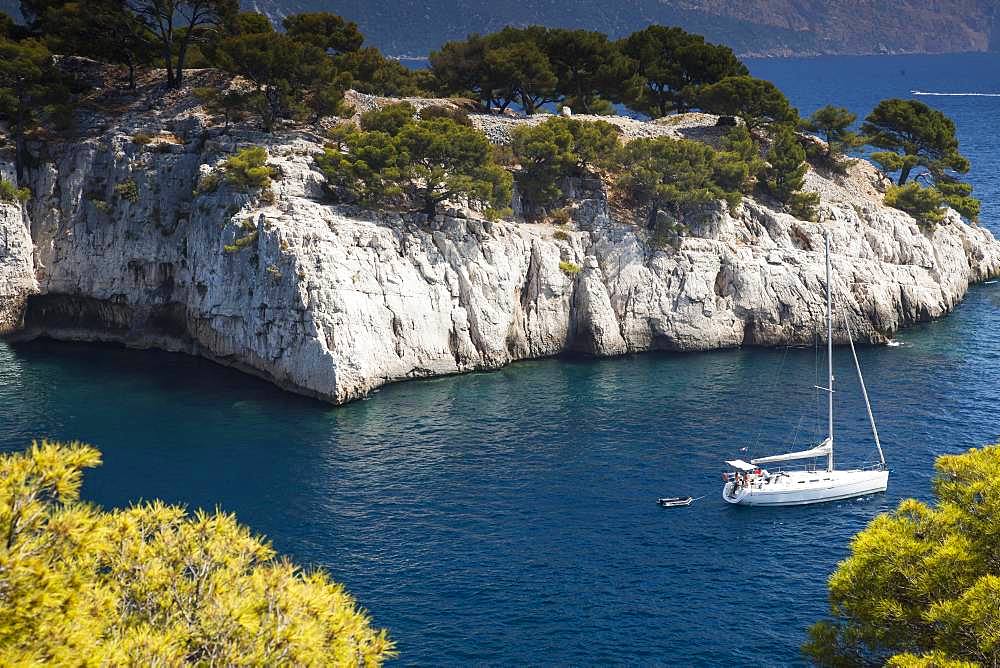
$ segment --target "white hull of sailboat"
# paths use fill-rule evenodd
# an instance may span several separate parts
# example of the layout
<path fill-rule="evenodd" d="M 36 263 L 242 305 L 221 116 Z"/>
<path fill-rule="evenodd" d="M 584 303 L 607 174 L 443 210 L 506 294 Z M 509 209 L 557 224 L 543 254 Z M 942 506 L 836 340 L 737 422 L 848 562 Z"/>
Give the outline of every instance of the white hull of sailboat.
<path fill-rule="evenodd" d="M 768 483 L 758 479 L 749 485 L 737 486 L 735 482 L 725 483 L 722 495 L 726 502 L 736 505 L 759 506 L 784 506 L 813 504 L 848 499 L 887 491 L 888 470 L 857 469 L 853 470 L 817 471 L 793 471 L 773 475 Z"/>

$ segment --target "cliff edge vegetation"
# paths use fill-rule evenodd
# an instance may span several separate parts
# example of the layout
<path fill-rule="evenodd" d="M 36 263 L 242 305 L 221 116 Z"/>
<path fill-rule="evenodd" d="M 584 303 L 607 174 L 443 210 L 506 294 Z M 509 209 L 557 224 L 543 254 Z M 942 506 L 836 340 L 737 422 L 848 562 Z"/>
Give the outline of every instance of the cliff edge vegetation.
<path fill-rule="evenodd" d="M 9 195 L 0 205 L 0 325 L 9 336 L 100 340 L 193 353 L 259 375 L 289 389 L 336 402 L 349 401 L 396 380 L 499 367 L 514 360 L 576 352 L 603 356 L 645 351 L 812 343 L 822 323 L 822 237 L 830 234 L 839 296 L 854 331 L 870 342 L 884 342 L 903 326 L 946 314 L 972 284 L 1000 273 L 1000 244 L 976 222 L 978 206 L 962 176 L 968 169 L 948 118 L 915 102 L 886 100 L 860 126 L 848 111 L 831 106 L 804 120 L 773 84 L 750 77 L 732 51 L 680 30 L 653 26 L 619 42 L 593 32 L 538 28 L 510 29 L 443 45 L 430 71 L 411 72 L 366 46 L 356 26 L 335 15 L 287 16 L 280 34 L 266 17 L 216 2 L 186 49 L 152 50 L 162 62 L 141 63 L 123 53 L 100 57 L 99 46 L 73 36 L 118 22 L 136 38 L 165 44 L 141 13 L 110 1 L 107 14 L 74 14 L 65 2 L 0 40 L 9 57 L 0 68 L 6 160 L 0 168 Z M 612 114 L 614 104 L 630 104 L 657 118 L 643 120 Z M 877 148 L 882 172 L 860 157 L 865 145 Z"/>

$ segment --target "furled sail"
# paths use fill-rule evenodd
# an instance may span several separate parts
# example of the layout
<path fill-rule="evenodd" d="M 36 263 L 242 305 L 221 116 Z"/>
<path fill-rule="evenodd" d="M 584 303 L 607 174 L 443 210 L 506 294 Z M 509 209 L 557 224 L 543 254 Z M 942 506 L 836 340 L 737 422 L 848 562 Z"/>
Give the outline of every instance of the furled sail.
<path fill-rule="evenodd" d="M 820 457 L 824 457 L 830 454 L 832 450 L 832 445 L 829 438 L 818 445 L 808 450 L 752 459 L 751 463 L 755 465 Z"/>

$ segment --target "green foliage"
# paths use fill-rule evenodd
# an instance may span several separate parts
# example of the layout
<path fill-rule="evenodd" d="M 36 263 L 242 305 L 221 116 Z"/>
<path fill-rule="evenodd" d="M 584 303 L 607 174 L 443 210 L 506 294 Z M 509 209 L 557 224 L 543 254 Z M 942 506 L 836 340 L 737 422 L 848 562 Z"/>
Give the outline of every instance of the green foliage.
<path fill-rule="evenodd" d="M 689 210 L 722 199 L 734 208 L 742 199 L 742 178 L 733 178 L 735 164 L 742 161 L 733 153 L 721 153 L 704 144 L 694 141 L 659 137 L 654 139 L 639 139 L 626 144 L 622 159 L 623 171 L 618 184 L 632 202 L 646 210 L 650 226 L 655 228 L 667 212 L 671 220 L 683 227 Z"/>
<path fill-rule="evenodd" d="M 429 120 L 435 118 L 447 118 L 461 125 L 472 127 L 472 122 L 467 111 L 460 108 L 441 105 L 431 105 L 421 109 L 418 116 L 423 120 Z"/>
<path fill-rule="evenodd" d="M 331 131 L 331 141 L 322 154 L 316 157 L 316 163 L 327 179 L 328 186 L 338 195 L 359 200 L 363 204 L 370 206 L 391 203 L 401 198 L 403 194 L 403 186 L 407 181 L 408 160 L 400 151 L 395 137 L 386 133 L 359 131 L 352 127 L 341 126 Z"/>
<path fill-rule="evenodd" d="M 220 175 L 216 172 L 209 172 L 200 176 L 194 191 L 194 195 L 204 194 L 214 192 L 219 186 L 221 179 Z"/>
<path fill-rule="evenodd" d="M 0 202 L 13 203 L 22 203 L 28 201 L 31 197 L 31 191 L 27 187 L 19 188 L 12 183 L 0 177 Z"/>
<path fill-rule="evenodd" d="M 790 203 L 794 193 L 801 190 L 808 167 L 805 161 L 806 155 L 793 129 L 786 125 L 775 126 L 771 138 L 771 146 L 767 154 L 767 165 L 764 171 L 764 185 L 767 191 L 779 201 L 786 204 Z"/>
<path fill-rule="evenodd" d="M 490 37 L 490 42 L 495 46 L 486 52 L 484 66 L 494 80 L 497 87 L 493 89 L 503 103 L 515 100 L 520 103 L 525 113 L 531 116 L 541 105 L 557 100 L 556 88 L 558 81 L 547 54 L 543 50 L 543 46 L 530 38 L 530 32 L 507 27 L 499 33 Z"/>
<path fill-rule="evenodd" d="M 155 38 L 138 17 L 129 10 L 126 0 L 31 0 L 21 5 L 30 5 L 31 28 L 34 32 L 43 36 L 50 49 L 57 53 L 79 55 L 111 63 L 125 65 L 128 69 L 128 85 L 131 90 L 135 88 L 135 71 L 138 66 L 151 64 L 156 56 Z"/>
<path fill-rule="evenodd" d="M 552 212 L 549 218 L 549 222 L 556 225 L 566 225 L 572 221 L 572 215 L 570 207 L 562 207 Z"/>
<path fill-rule="evenodd" d="M 882 171 L 888 175 L 903 170 L 908 171 L 917 166 L 918 160 L 916 156 L 904 155 L 889 151 L 881 151 L 877 152 L 873 152 L 870 157 Z"/>
<path fill-rule="evenodd" d="M 540 106 L 560 98 L 557 92 L 558 80 L 549 57 L 548 44 L 548 30 L 537 25 L 526 28 L 507 27 L 499 32 L 484 37 L 477 34 L 470 35 L 466 40 L 449 42 L 430 56 L 432 71 L 441 91 L 447 94 L 469 94 L 478 98 L 485 107 L 505 110 L 514 102 L 521 104 L 526 113 L 531 114 Z"/>
<path fill-rule="evenodd" d="M 183 82 L 183 73 L 187 56 L 191 48 L 202 45 L 217 35 L 220 28 L 232 23 L 239 12 L 239 0 L 129 0 L 127 7 L 145 27 L 157 47 L 155 51 L 162 56 L 162 65 L 166 70 L 168 87 L 179 88 Z"/>
<path fill-rule="evenodd" d="M 487 36 L 471 35 L 465 40 L 448 42 L 430 56 L 432 71 L 443 93 L 475 96 L 487 108 L 505 110 L 513 103 L 519 103 L 528 115 L 532 113 L 548 102 L 566 104 L 583 113 L 613 113 L 610 101 L 621 101 L 636 84 L 636 65 L 601 33 L 582 30 L 550 29 L 539 26 L 508 28 Z"/>
<path fill-rule="evenodd" d="M 974 222 L 978 221 L 981 205 L 979 200 L 971 196 L 972 185 L 944 176 L 937 180 L 936 187 L 943 196 L 946 204 L 968 219 Z"/>
<path fill-rule="evenodd" d="M 111 205 L 105 200 L 93 197 L 88 200 L 98 212 L 106 215 L 110 213 L 112 209 Z"/>
<path fill-rule="evenodd" d="M 146 145 L 150 144 L 152 140 L 152 136 L 146 133 L 140 133 L 133 134 L 132 138 L 132 142 L 139 145 Z"/>
<path fill-rule="evenodd" d="M 729 130 L 722 139 L 718 174 L 721 185 L 728 190 L 736 190 L 746 193 L 752 192 L 757 182 L 758 177 L 764 167 L 764 162 L 760 155 L 760 150 L 753 136 L 745 125 L 737 125 Z"/>
<path fill-rule="evenodd" d="M 0 37 L 0 123 L 6 124 L 8 135 L 15 145 L 15 163 L 18 179 L 23 179 L 26 164 L 30 157 L 27 150 L 27 135 L 37 131 L 63 128 L 68 125 L 70 113 L 68 88 L 60 71 L 55 67 L 52 55 L 43 42 L 33 39 L 27 39 L 15 42 Z"/>
<path fill-rule="evenodd" d="M 140 193 L 138 185 L 134 179 L 128 179 L 115 185 L 115 192 L 120 198 L 133 204 L 138 202 L 140 198 Z"/>
<path fill-rule="evenodd" d="M 270 186 L 272 177 L 276 175 L 276 169 L 266 164 L 268 156 L 266 149 L 258 146 L 252 146 L 240 150 L 224 162 L 222 168 L 227 182 L 244 190 L 257 189 L 265 189 Z"/>
<path fill-rule="evenodd" d="M 966 174 L 970 167 L 969 161 L 960 153 L 954 123 L 943 113 L 915 100 L 889 99 L 881 101 L 866 119 L 862 127 L 867 143 L 873 146 L 899 155 L 902 162 L 882 162 L 885 167 L 896 165 L 900 171 L 897 185 L 904 185 L 915 167 L 924 167 L 935 179 L 949 171 Z M 882 160 L 886 160 L 885 153 L 881 153 Z"/>
<path fill-rule="evenodd" d="M 417 119 L 398 125 L 393 121 L 413 112 L 409 110 L 389 109 L 371 119 L 381 130 L 360 130 L 343 126 L 332 132 L 330 146 L 315 160 L 332 188 L 340 194 L 357 199 L 367 205 L 382 205 L 405 200 L 417 204 L 423 212 L 434 216 L 439 204 L 447 200 L 464 199 L 472 205 L 485 207 L 487 214 L 509 206 L 512 184 L 510 174 L 496 163 L 492 148 L 480 132 L 447 118 Z"/>
<path fill-rule="evenodd" d="M 556 89 L 561 95 L 563 103 L 581 113 L 610 114 L 614 111 L 610 103 L 623 101 L 638 84 L 635 62 L 626 56 L 602 33 L 584 30 L 550 29 L 546 38 L 546 51 L 557 79 Z"/>
<path fill-rule="evenodd" d="M 334 67 L 339 72 L 347 74 L 351 79 L 351 87 L 363 93 L 393 97 L 410 96 L 426 96 L 433 87 L 432 76 L 428 70 L 411 70 L 397 60 L 385 57 L 379 50 L 373 47 L 365 47 L 360 49 L 343 53 L 333 58 Z"/>
<path fill-rule="evenodd" d="M 282 22 L 287 35 L 294 41 L 309 44 L 326 53 L 342 54 L 360 49 L 364 39 L 357 25 L 337 15 L 325 12 L 314 12 L 287 16 Z"/>
<path fill-rule="evenodd" d="M 222 67 L 249 80 L 253 86 L 253 91 L 231 100 L 236 107 L 259 116 L 266 131 L 272 131 L 279 119 L 301 119 L 310 115 L 315 119 L 340 112 L 343 92 L 350 83 L 350 75 L 336 70 L 332 61 L 321 48 L 312 43 L 299 41 L 286 34 L 251 33 L 227 37 L 218 46 L 217 62 Z"/>
<path fill-rule="evenodd" d="M 822 157 L 825 165 L 839 172 L 843 172 L 845 168 L 844 154 L 848 151 L 861 145 L 863 141 L 858 135 L 849 129 L 857 119 L 856 115 L 844 108 L 828 105 L 816 111 L 812 116 L 799 124 L 805 130 L 816 134 L 826 142 L 826 150 Z"/>
<path fill-rule="evenodd" d="M 241 12 L 233 17 L 229 28 L 230 33 L 235 35 L 242 34 L 261 33 L 270 34 L 275 32 L 273 24 L 268 16 L 259 12 Z"/>
<path fill-rule="evenodd" d="M 255 230 L 248 234 L 234 240 L 233 244 L 224 245 L 223 250 L 227 253 L 236 253 L 256 243 L 258 236 L 258 232 Z"/>
<path fill-rule="evenodd" d="M 631 108 L 654 117 L 666 116 L 670 111 L 687 112 L 695 102 L 695 95 L 699 87 L 717 82 L 727 77 L 749 75 L 748 70 L 736 57 L 729 47 L 706 43 L 704 37 L 688 33 L 680 28 L 652 25 L 643 30 L 632 34 L 620 42 L 621 51 L 637 63 L 641 84 L 627 102 Z"/>
<path fill-rule="evenodd" d="M 222 90 L 210 87 L 198 87 L 192 91 L 210 114 L 223 116 L 226 130 L 230 127 L 231 122 L 241 120 L 247 116 L 248 110 L 252 108 L 252 97 L 245 92 L 233 88 Z"/>
<path fill-rule="evenodd" d="M 15 24 L 12 18 L 8 15 L 6 13 L 0 12 L 0 38 L 6 38 L 10 36 L 15 29 Z"/>
<path fill-rule="evenodd" d="M 557 240 L 564 241 L 569 241 L 571 237 L 568 233 L 563 230 L 557 230 L 553 233 L 553 238 Z"/>
<path fill-rule="evenodd" d="M 562 178 L 582 175 L 591 168 L 615 168 L 620 151 L 617 127 L 603 121 L 591 122 L 562 117 L 552 117 L 537 125 L 521 125 L 512 131 L 512 148 L 515 161 L 522 166 L 517 178 L 520 191 L 530 203 L 539 206 L 549 206 L 558 201 L 563 194 L 558 184 Z"/>
<path fill-rule="evenodd" d="M 829 667 L 875 665 L 925 668 L 995 666 L 1000 660 L 1000 553 L 996 546 L 996 531 L 1000 523 L 1000 445 L 938 457 L 933 487 L 937 503 L 933 506 L 912 499 L 902 501 L 894 512 L 880 515 L 852 540 L 850 556 L 839 565 L 829 582 L 831 619 L 814 625 L 804 651 L 817 665 Z"/>
<path fill-rule="evenodd" d="M 885 150 L 872 153 L 871 157 L 886 174 L 898 173 L 897 185 L 906 187 L 908 179 L 919 169 L 918 178 L 925 177 L 932 181 L 935 188 L 913 188 L 892 190 L 891 200 L 898 204 L 890 204 L 909 212 L 923 222 L 932 224 L 941 220 L 937 200 L 939 194 L 944 202 L 970 220 L 977 221 L 980 209 L 980 201 L 971 196 L 972 186 L 961 182 L 957 175 L 967 173 L 971 164 L 960 152 L 954 123 L 943 113 L 915 100 L 890 99 L 881 101 L 866 119 L 862 129 L 868 144 Z"/>
<path fill-rule="evenodd" d="M 941 193 L 936 187 L 924 187 L 914 181 L 901 186 L 891 186 L 885 194 L 885 204 L 909 213 L 920 223 L 925 226 L 931 227 L 943 221 L 945 213 L 942 207 L 945 202 Z"/>
<path fill-rule="evenodd" d="M 582 267 L 570 261 L 562 260 L 559 264 L 560 270 L 565 274 L 569 276 L 574 276 L 582 271 Z"/>
<path fill-rule="evenodd" d="M 511 196 L 512 181 L 509 173 L 494 162 L 490 145 L 482 134 L 475 130 L 458 124 L 447 118 L 416 121 L 404 127 L 396 137 L 397 145 L 410 163 L 407 170 L 410 188 L 415 192 L 414 198 L 423 202 L 423 212 L 433 215 L 439 202 L 456 197 L 465 197 L 488 208 L 500 208 L 508 206 Z"/>
<path fill-rule="evenodd" d="M 820 198 L 819 193 L 799 191 L 792 194 L 788 203 L 789 212 L 798 219 L 811 222 L 818 222 L 818 214 L 817 208 L 820 202 Z"/>
<path fill-rule="evenodd" d="M 415 108 L 407 102 L 401 102 L 366 112 L 360 116 L 359 123 L 362 130 L 382 132 L 389 135 L 396 135 L 404 126 L 413 121 L 417 113 Z"/>
<path fill-rule="evenodd" d="M 768 123 L 795 123 L 798 118 L 798 111 L 791 106 L 784 94 L 771 82 L 747 76 L 732 76 L 699 88 L 695 102 L 697 106 L 706 112 L 741 117 L 749 128 L 756 128 Z"/>
<path fill-rule="evenodd" d="M 0 602 L 0 665 L 379 665 L 394 652 L 385 630 L 376 630 L 352 597 L 322 571 L 305 572 L 277 556 L 272 547 L 229 514 L 197 512 L 190 516 L 185 509 L 157 501 L 106 512 L 79 500 L 83 470 L 101 464 L 99 451 L 82 445 L 43 442 L 22 453 L 0 455 Z"/>

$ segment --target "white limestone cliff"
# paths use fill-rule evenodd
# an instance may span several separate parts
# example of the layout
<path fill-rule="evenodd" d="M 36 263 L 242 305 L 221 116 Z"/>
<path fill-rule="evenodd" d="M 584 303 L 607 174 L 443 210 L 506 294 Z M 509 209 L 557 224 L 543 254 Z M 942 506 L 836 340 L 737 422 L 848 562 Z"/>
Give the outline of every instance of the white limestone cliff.
<path fill-rule="evenodd" d="M 30 235 L 17 207 L 0 205 L 0 329 L 19 324 L 24 297 L 31 293 L 21 335 L 111 341 L 197 354 L 269 379 L 283 387 L 338 403 L 360 397 L 390 381 L 500 367 L 515 360 L 576 352 L 604 356 L 651 350 L 689 350 L 810 342 L 823 323 L 822 232 L 830 230 L 837 288 L 857 334 L 879 343 L 906 325 L 944 315 L 960 301 L 970 284 L 1000 274 L 1000 245 L 986 229 L 966 224 L 953 214 L 932 232 L 922 230 L 907 214 L 882 206 L 875 171 L 861 163 L 847 177 L 834 180 L 810 173 L 808 187 L 821 193 L 824 224 L 805 223 L 749 198 L 733 212 L 718 208 L 676 244 L 656 249 L 648 232 L 614 214 L 599 190 L 579 190 L 572 223 L 564 227 L 441 216 L 431 221 L 412 214 L 363 212 L 327 204 L 311 157 L 322 149 L 318 137 L 305 133 L 273 137 L 243 133 L 231 137 L 204 126 L 196 114 L 158 119 L 147 114 L 131 117 L 51 152 L 52 162 L 31 171 Z M 216 191 L 194 194 L 199 179 L 239 147 L 253 143 L 267 145 L 277 176 L 272 204 L 262 202 L 224 183 Z M 156 135 L 147 146 L 131 140 L 139 129 Z"/>

